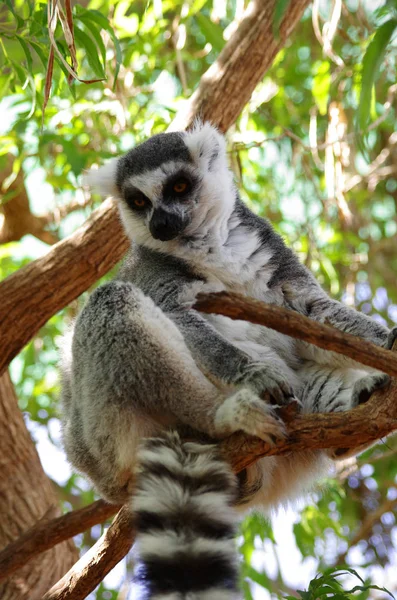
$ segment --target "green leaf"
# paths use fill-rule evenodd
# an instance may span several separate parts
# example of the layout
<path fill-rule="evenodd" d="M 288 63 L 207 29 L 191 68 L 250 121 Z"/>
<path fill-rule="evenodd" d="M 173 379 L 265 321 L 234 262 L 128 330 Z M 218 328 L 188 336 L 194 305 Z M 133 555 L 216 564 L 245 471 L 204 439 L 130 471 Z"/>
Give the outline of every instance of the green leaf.
<path fill-rule="evenodd" d="M 23 68 L 19 65 L 13 61 L 12 62 L 13 68 L 14 68 L 18 76 L 18 78 L 22 86 L 24 86 L 26 82 L 27 76 L 27 74 Z"/>
<path fill-rule="evenodd" d="M 379 70 L 383 60 L 388 45 L 397 26 L 397 20 L 391 19 L 379 27 L 369 45 L 364 56 L 361 83 L 361 89 L 357 117 L 357 126 L 361 133 L 359 136 L 361 147 L 365 147 L 365 141 L 362 133 L 365 129 L 370 119 L 370 114 L 372 91 L 376 80 L 379 75 Z"/>
<path fill-rule="evenodd" d="M 100 61 L 98 55 L 98 50 L 95 44 L 89 36 L 84 32 L 76 26 L 74 29 L 75 38 L 79 44 L 86 52 L 87 60 L 91 68 L 97 77 L 101 79 L 105 79 L 106 77 L 103 65 Z"/>
<path fill-rule="evenodd" d="M 31 54 L 29 49 L 26 43 L 23 38 L 19 35 L 15 35 L 16 38 L 20 44 L 26 57 L 28 69 L 30 74 L 33 75 L 33 63 Z"/>
<path fill-rule="evenodd" d="M 114 84 L 116 84 L 117 77 L 122 63 L 122 53 L 120 43 L 114 31 L 106 17 L 98 11 L 93 9 L 89 10 L 79 7 L 79 11 L 77 13 L 80 19 L 84 20 L 84 24 L 88 19 L 95 22 L 108 32 L 111 38 L 114 45 L 115 49 L 116 66 L 114 74 L 115 81 Z"/>
<path fill-rule="evenodd" d="M 291 0 L 277 0 L 274 10 L 272 28 L 275 39 L 279 39 L 280 30 L 280 26 L 286 11 Z"/>
<path fill-rule="evenodd" d="M 103 65 L 106 65 L 106 49 L 102 38 L 100 32 L 97 28 L 92 20 L 88 18 L 83 17 L 79 17 L 79 19 L 85 26 L 89 31 L 94 39 L 99 49 L 100 49 Z"/>
<path fill-rule="evenodd" d="M 207 0 L 194 0 L 191 7 L 190 8 L 189 12 L 189 16 L 193 16 L 194 15 L 201 10 L 204 5 L 205 5 Z"/>
<path fill-rule="evenodd" d="M 12 73 L 7 74 L 9 75 L 0 75 L 0 96 L 2 97 L 6 96 L 11 82 L 11 80 L 13 77 Z"/>
<path fill-rule="evenodd" d="M 75 144 L 70 141 L 65 139 L 61 139 L 60 142 L 62 145 L 66 155 L 67 161 L 70 165 L 72 170 L 76 177 L 81 174 L 85 166 L 85 161 L 84 157 L 79 153 L 77 148 Z"/>
<path fill-rule="evenodd" d="M 267 575 L 263 572 L 259 572 L 251 566 L 245 565 L 245 575 L 251 579 L 252 581 L 265 588 L 269 587 L 269 579 Z"/>
<path fill-rule="evenodd" d="M 25 23 L 23 19 L 16 13 L 13 5 L 12 0 L 3 0 L 5 1 L 5 3 L 13 15 L 16 21 L 17 25 L 17 29 L 19 29 L 23 27 Z"/>
<path fill-rule="evenodd" d="M 31 40 L 29 40 L 29 43 L 33 49 L 34 49 L 43 65 L 45 70 L 47 69 L 47 59 L 41 47 L 38 43 Z"/>
<path fill-rule="evenodd" d="M 205 35 L 207 42 L 209 42 L 216 51 L 220 52 L 224 46 L 223 31 L 221 26 L 213 22 L 206 16 L 201 13 L 196 13 L 195 18 L 198 22 L 203 34 Z"/>

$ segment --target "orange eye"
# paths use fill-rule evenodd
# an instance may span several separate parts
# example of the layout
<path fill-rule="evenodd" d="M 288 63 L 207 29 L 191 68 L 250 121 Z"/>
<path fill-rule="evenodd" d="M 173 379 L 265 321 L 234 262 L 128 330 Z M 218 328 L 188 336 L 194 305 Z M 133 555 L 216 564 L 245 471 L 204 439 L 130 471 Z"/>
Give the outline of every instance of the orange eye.
<path fill-rule="evenodd" d="M 174 184 L 173 189 L 176 193 L 183 193 L 187 188 L 187 183 L 182 181 L 181 181 Z"/>
<path fill-rule="evenodd" d="M 144 198 L 135 198 L 134 201 L 135 206 L 140 207 L 138 208 L 143 208 L 145 206 L 146 202 Z"/>

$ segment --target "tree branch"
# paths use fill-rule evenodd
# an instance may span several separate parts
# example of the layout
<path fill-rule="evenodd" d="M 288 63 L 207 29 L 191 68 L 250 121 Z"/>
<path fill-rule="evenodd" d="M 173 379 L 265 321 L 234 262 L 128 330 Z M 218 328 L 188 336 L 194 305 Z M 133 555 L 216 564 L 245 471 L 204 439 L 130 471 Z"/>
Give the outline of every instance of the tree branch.
<path fill-rule="evenodd" d="M 397 376 L 397 357 L 388 350 L 355 336 L 341 331 L 331 326 L 319 323 L 294 311 L 277 306 L 268 304 L 239 294 L 224 292 L 219 293 L 203 294 L 198 295 L 194 308 L 200 312 L 220 314 L 234 319 L 243 320 L 270 328 L 287 335 L 297 338 L 321 348 L 347 356 L 360 363 L 382 371 L 392 376 Z"/>
<path fill-rule="evenodd" d="M 70 538 L 85 531 L 94 525 L 101 523 L 114 515 L 120 507 L 116 505 L 111 505 L 100 499 L 90 505 L 50 520 L 46 519 L 41 520 L 29 529 L 20 537 L 0 552 L 0 582 L 3 581 L 37 555 Z"/>
<path fill-rule="evenodd" d="M 118 513 L 112 524 L 91 549 L 81 557 L 79 561 L 43 596 L 42 600 L 82 600 L 94 589 L 122 558 L 126 556 L 134 541 L 135 532 L 132 515 L 128 507 L 124 505 Z"/>
<path fill-rule="evenodd" d="M 2 342 L 2 350 L 0 358 L 0 374 L 9 363 L 50 317 L 77 297 L 101 277 L 120 260 L 130 245 L 120 225 L 115 203 L 108 201 L 93 213 L 91 219 L 71 236 L 54 246 L 47 255 L 31 263 L 0 283 L 0 330 Z M 280 32 L 279 39 L 275 40 L 272 31 L 275 0 L 252 0 L 237 30 L 225 46 L 218 59 L 204 75 L 196 92 L 177 116 L 174 127 L 182 129 L 192 123 L 196 116 L 209 120 L 223 131 L 227 130 L 242 110 L 253 91 L 300 18 L 310 0 L 295 0 L 288 5 Z"/>
<path fill-rule="evenodd" d="M 42 216 L 38 216 L 31 212 L 30 204 L 24 181 L 24 174 L 22 169 L 20 168 L 14 178 L 13 171 L 15 157 L 10 153 L 6 155 L 6 163 L 4 168 L 0 172 L 0 245 L 14 241 L 19 241 L 24 235 L 31 234 L 46 243 L 51 244 L 55 243 L 60 240 L 54 233 L 46 229 L 46 221 Z M 12 194 L 12 198 L 1 204 L 2 189 L 1 185 L 10 177 L 14 179 L 12 181 L 5 191 Z"/>
<path fill-rule="evenodd" d="M 129 242 L 120 228 L 119 219 L 112 200 L 107 200 L 93 213 L 90 219 L 71 236 L 53 246 L 45 256 L 20 269 L 0 283 L 0 335 L 2 342 L 2 350 L 0 358 L 0 373 L 50 317 L 72 300 L 77 297 L 102 276 L 123 256 L 129 246 Z"/>

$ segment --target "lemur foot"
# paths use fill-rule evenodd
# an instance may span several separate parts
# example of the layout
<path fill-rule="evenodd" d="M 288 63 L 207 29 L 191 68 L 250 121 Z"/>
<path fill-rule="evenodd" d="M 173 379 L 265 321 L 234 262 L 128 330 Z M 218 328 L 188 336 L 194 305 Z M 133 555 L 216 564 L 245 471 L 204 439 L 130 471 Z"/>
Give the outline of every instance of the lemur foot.
<path fill-rule="evenodd" d="M 393 344 L 397 338 L 397 325 L 390 330 L 388 337 L 386 341 L 385 348 L 391 350 L 393 346 Z"/>
<path fill-rule="evenodd" d="M 369 375 L 359 380 L 354 384 L 351 397 L 351 408 L 368 401 L 373 392 L 386 386 L 390 382 L 390 377 L 385 374 L 379 374 L 375 375 Z M 326 450 L 326 454 L 333 460 L 343 460 L 355 456 L 359 454 L 373 445 L 373 442 L 354 448 L 339 448 Z"/>
<path fill-rule="evenodd" d="M 274 366 L 267 364 L 260 363 L 250 365 L 242 378 L 240 382 L 246 386 L 251 388 L 261 397 L 267 399 L 269 395 L 273 401 L 280 406 L 289 404 L 293 399 L 295 401 L 294 392 L 290 384 L 285 378 L 284 374 Z"/>
<path fill-rule="evenodd" d="M 269 444 L 273 445 L 277 439 L 282 439 L 286 436 L 284 423 L 277 416 L 273 407 L 264 401 L 256 394 L 249 389 L 244 388 L 238 391 L 230 397 L 225 400 L 222 405 L 218 408 L 215 419 L 215 426 L 218 433 L 222 435 L 227 435 L 237 431 L 241 430 L 250 435 L 258 437 Z"/>
<path fill-rule="evenodd" d="M 386 386 L 390 381 L 390 377 L 386 374 L 378 374 L 374 375 L 369 375 L 360 379 L 354 384 L 352 394 L 352 407 L 367 402 L 373 392 Z"/>

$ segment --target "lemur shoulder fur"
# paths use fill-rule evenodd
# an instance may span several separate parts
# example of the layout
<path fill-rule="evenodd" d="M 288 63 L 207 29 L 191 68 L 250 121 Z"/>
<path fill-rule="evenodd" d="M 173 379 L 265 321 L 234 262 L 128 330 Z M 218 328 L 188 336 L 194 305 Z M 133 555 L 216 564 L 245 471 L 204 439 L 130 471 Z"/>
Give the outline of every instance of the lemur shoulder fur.
<path fill-rule="evenodd" d="M 115 280 L 96 289 L 78 318 L 63 363 L 63 409 L 64 443 L 69 459 L 78 470 L 86 474 L 106 501 L 121 503 L 130 502 L 135 510 L 141 561 L 140 577 L 151 600 L 224 600 L 239 597 L 232 540 L 236 510 L 257 507 L 267 511 L 300 495 L 327 469 L 329 458 L 326 452 L 304 452 L 261 459 L 237 480 L 217 453 L 215 441 L 240 430 L 270 442 L 284 434 L 283 424 L 277 417 L 273 406 L 261 398 L 266 391 L 279 406 L 297 398 L 304 412 L 347 411 L 387 382 L 387 376 L 366 368 L 345 357 L 315 347 L 263 327 L 221 317 L 200 314 L 192 308 L 197 292 L 231 290 L 293 310 L 385 347 L 390 347 L 396 334 L 370 318 L 330 298 L 267 221 L 257 216 L 241 201 L 228 168 L 224 138 L 208 122 L 187 132 L 159 134 L 89 175 L 92 186 L 103 195 L 117 198 L 124 228 L 131 241 L 131 253 Z M 184 437 L 199 439 L 200 443 L 183 442 Z"/>

